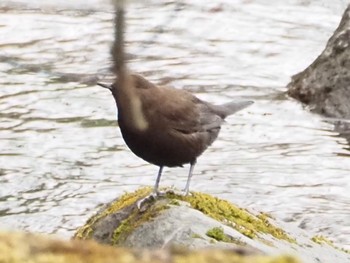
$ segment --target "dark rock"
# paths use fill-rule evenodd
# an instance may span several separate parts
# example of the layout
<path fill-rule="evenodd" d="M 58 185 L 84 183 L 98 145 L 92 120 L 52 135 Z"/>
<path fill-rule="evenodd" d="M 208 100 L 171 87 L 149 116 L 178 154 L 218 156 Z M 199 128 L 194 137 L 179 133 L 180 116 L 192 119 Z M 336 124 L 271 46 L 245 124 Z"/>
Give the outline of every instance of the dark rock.
<path fill-rule="evenodd" d="M 331 118 L 335 118 L 334 122 L 337 131 L 350 140 L 349 132 L 350 128 L 350 124 L 341 120 L 344 119 L 350 119 L 350 4 L 345 11 L 338 27 L 335 31 L 333 35 L 329 40 L 325 49 L 322 53 L 308 68 L 292 77 L 292 81 L 287 86 L 289 95 L 294 98 L 308 105 L 311 111 L 318 113 Z"/>

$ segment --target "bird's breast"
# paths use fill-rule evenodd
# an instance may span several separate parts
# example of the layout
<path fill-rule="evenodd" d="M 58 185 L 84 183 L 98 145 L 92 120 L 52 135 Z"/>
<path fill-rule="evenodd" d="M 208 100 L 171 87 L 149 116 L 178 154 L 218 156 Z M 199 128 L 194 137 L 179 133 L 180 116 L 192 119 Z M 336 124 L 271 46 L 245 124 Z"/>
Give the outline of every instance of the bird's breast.
<path fill-rule="evenodd" d="M 146 131 L 140 131 L 130 130 L 121 123 L 120 122 L 120 127 L 124 140 L 132 152 L 146 161 L 159 166 L 170 166 L 168 167 L 180 166 L 193 161 L 203 152 L 206 147 L 203 147 L 203 142 L 194 135 L 183 135 L 175 131 L 173 132 L 156 127 L 150 126 Z"/>
<path fill-rule="evenodd" d="M 142 102 L 139 96 L 135 95 L 134 96 L 122 98 L 117 100 L 118 116 L 118 120 L 122 120 L 124 126 L 128 129 L 142 132 L 147 130 L 149 127 L 149 122 L 146 117 L 143 108 Z"/>

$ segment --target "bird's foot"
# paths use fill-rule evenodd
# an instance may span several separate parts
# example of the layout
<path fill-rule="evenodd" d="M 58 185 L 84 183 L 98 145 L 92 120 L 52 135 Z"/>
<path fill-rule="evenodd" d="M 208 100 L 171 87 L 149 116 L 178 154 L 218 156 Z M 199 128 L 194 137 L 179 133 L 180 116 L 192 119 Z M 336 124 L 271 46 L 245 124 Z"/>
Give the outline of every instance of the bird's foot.
<path fill-rule="evenodd" d="M 179 194 L 186 197 L 187 196 L 191 196 L 192 195 L 189 190 L 190 189 L 185 189 L 187 188 L 183 189 L 181 193 Z"/>
<path fill-rule="evenodd" d="M 190 196 L 191 194 L 190 192 L 185 189 L 181 191 L 173 189 L 167 189 L 169 190 L 153 192 L 145 197 L 137 201 L 136 205 L 137 205 L 138 210 L 142 212 L 146 210 L 152 202 L 156 201 L 158 198 L 167 196 L 167 194 L 171 194 L 181 196 Z M 148 204 L 148 206 L 145 205 Z"/>
<path fill-rule="evenodd" d="M 166 195 L 166 193 L 164 192 L 160 192 L 156 191 L 158 192 L 153 192 L 145 197 L 137 201 L 136 206 L 137 204 L 137 208 L 141 211 L 144 211 L 143 206 L 144 208 L 145 204 L 150 203 L 154 201 L 159 197 L 162 197 Z"/>

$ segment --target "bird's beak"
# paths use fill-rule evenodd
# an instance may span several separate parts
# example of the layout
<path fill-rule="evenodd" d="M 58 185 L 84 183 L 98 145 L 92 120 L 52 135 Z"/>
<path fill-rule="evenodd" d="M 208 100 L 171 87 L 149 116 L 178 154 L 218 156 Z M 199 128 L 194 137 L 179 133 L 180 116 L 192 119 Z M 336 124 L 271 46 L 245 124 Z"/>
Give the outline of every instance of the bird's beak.
<path fill-rule="evenodd" d="M 99 83 L 96 84 L 102 87 L 107 89 L 112 90 L 112 86 L 107 84 Z"/>

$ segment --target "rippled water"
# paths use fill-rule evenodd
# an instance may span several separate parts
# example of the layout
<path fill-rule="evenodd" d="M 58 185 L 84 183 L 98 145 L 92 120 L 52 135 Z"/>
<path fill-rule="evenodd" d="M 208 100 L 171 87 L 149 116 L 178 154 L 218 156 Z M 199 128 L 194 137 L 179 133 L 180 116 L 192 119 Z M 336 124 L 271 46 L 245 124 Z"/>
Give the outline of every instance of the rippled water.
<path fill-rule="evenodd" d="M 322 50 L 340 20 L 347 1 L 246 0 L 207 2 L 197 0 L 178 2 L 150 1 L 133 3 L 129 8 L 127 33 L 128 53 L 131 68 L 158 83 L 165 83 L 192 91 L 202 98 L 215 103 L 225 102 L 235 97 L 253 98 L 256 102 L 253 106 L 229 118 L 217 141 L 199 158 L 192 184 L 192 190 L 209 192 L 244 206 L 271 213 L 275 216 L 296 223 L 307 230 L 329 236 L 337 242 L 350 247 L 350 152 L 345 140 L 335 133 L 331 124 L 303 109 L 301 105 L 282 94 L 290 77 L 310 64 Z M 67 2 L 56 0 L 42 7 L 42 1 L 14 1 L 2 0 L 0 7 L 0 227 L 69 235 L 91 215 L 99 204 L 107 202 L 126 191 L 130 191 L 144 185 L 153 185 L 157 169 L 134 156 L 124 144 L 116 124 L 116 110 L 111 94 L 95 85 L 98 78 L 107 81 L 112 78 L 109 69 L 111 62 L 109 52 L 113 35 L 112 22 L 113 10 L 109 2 L 95 0 Z M 187 168 L 165 169 L 161 185 L 183 187 L 187 176 Z"/>

